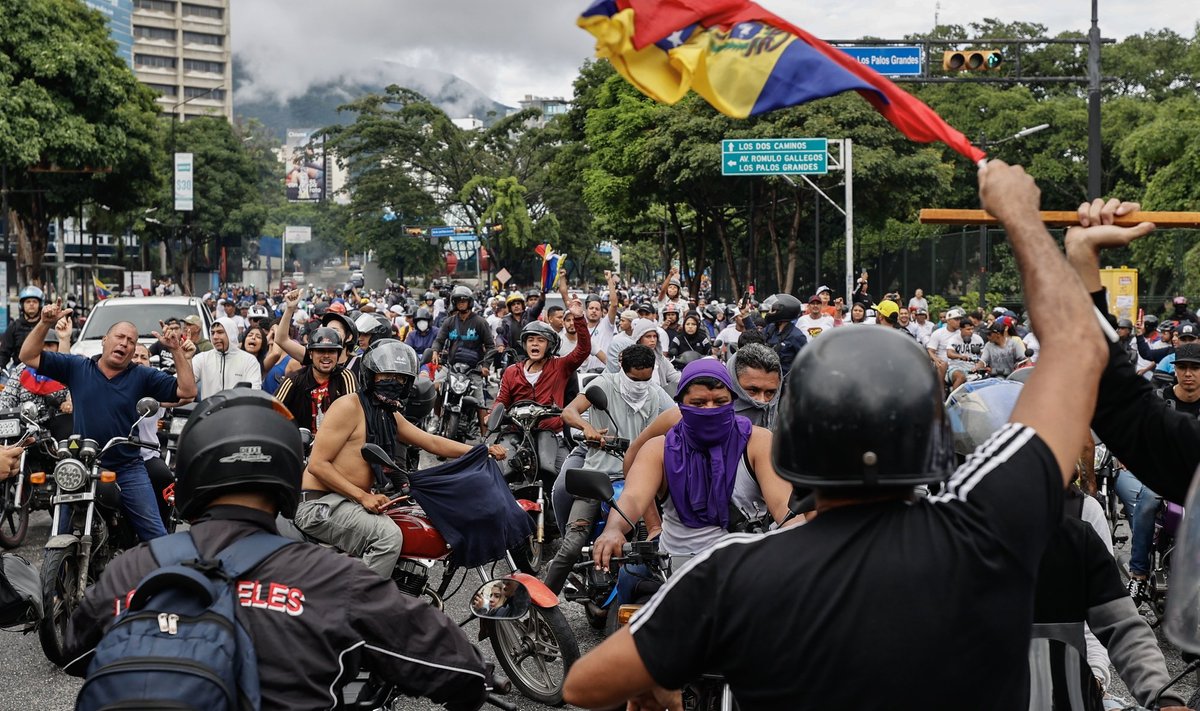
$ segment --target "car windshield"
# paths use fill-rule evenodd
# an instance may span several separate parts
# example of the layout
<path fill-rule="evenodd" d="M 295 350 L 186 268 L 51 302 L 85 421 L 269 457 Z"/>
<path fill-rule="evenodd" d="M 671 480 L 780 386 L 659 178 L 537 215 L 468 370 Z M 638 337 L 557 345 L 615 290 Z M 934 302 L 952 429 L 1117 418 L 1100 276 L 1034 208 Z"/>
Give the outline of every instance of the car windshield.
<path fill-rule="evenodd" d="M 152 332 L 161 330 L 160 322 L 172 317 L 180 320 L 191 315 L 198 315 L 196 306 L 185 304 L 161 304 L 145 305 L 137 303 L 131 303 L 127 305 L 113 305 L 95 309 L 86 324 L 79 340 L 98 339 L 102 338 L 111 326 L 122 321 L 132 322 L 138 329 L 139 337 L 152 338 Z M 129 299 L 134 302 L 139 300 Z"/>

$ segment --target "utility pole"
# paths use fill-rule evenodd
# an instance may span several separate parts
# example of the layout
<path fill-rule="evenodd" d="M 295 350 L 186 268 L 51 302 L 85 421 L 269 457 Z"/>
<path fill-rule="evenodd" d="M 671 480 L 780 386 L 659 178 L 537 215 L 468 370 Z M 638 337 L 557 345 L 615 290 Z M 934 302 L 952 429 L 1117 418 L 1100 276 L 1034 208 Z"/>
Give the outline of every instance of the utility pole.
<path fill-rule="evenodd" d="M 1101 45 L 1101 36 L 1098 24 L 1098 0 L 1091 0 L 1091 25 L 1088 35 L 1088 59 L 1087 63 L 1088 77 L 1088 199 L 1092 200 L 1101 197 L 1102 181 L 1101 94 L 1100 57 Z"/>

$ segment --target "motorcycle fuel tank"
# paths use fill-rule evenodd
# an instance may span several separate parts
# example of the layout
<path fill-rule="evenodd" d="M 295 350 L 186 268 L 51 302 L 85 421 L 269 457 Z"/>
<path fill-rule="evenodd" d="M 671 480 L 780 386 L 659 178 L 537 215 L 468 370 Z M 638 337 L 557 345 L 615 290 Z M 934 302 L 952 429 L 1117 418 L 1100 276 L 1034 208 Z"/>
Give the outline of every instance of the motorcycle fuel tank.
<path fill-rule="evenodd" d="M 403 537 L 401 556 L 413 558 L 440 559 L 449 555 L 451 548 L 419 507 L 400 507 L 386 513 L 402 531 Z"/>

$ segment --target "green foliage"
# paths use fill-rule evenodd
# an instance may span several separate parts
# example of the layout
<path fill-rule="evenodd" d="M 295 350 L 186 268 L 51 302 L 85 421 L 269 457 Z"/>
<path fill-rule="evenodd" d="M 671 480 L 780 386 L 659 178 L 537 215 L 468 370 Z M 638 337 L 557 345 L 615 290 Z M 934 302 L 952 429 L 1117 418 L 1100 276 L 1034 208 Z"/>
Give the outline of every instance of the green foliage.
<path fill-rule="evenodd" d="M 46 251 L 49 223 L 57 216 L 77 214 L 85 200 L 104 205 L 119 213 L 143 202 L 145 195 L 161 188 L 165 168 L 154 165 L 162 139 L 155 122 L 157 110 L 150 90 L 139 84 L 127 65 L 116 54 L 102 15 L 78 2 L 52 0 L 25 0 L 6 5 L 0 16 L 0 138 L 0 164 L 8 168 L 8 185 L 18 243 L 18 263 L 24 267 L 24 281 L 40 280 L 42 256 Z M 101 178 L 83 169 L 112 170 Z M 32 172 L 31 168 L 53 168 L 64 172 Z"/>
<path fill-rule="evenodd" d="M 930 319 L 935 321 L 939 318 L 940 314 L 946 311 L 950 308 L 950 304 L 946 298 L 936 294 L 927 294 L 926 297 Z"/>

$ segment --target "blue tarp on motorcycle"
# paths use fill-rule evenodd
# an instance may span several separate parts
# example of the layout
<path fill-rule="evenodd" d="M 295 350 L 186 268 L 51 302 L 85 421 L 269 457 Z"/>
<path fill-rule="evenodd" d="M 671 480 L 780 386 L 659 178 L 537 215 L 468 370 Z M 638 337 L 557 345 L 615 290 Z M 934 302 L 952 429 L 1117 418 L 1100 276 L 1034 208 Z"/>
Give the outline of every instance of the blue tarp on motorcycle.
<path fill-rule="evenodd" d="M 412 472 L 410 478 L 412 494 L 452 549 L 450 563 L 466 567 L 480 566 L 502 558 L 509 549 L 518 547 L 533 530 L 533 524 L 528 514 L 517 504 L 503 478 L 496 462 L 489 457 L 485 446 L 479 445 L 462 457 L 429 469 Z"/>

